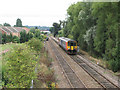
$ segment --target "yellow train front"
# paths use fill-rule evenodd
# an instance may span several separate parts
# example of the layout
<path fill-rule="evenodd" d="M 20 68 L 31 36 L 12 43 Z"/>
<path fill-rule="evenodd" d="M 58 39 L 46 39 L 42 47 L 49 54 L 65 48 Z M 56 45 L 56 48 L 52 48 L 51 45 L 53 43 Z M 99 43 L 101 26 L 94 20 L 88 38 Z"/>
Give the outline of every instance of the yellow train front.
<path fill-rule="evenodd" d="M 68 38 L 62 37 L 60 37 L 59 40 L 59 45 L 69 54 L 76 54 L 77 52 L 77 42 L 74 40 Z"/>

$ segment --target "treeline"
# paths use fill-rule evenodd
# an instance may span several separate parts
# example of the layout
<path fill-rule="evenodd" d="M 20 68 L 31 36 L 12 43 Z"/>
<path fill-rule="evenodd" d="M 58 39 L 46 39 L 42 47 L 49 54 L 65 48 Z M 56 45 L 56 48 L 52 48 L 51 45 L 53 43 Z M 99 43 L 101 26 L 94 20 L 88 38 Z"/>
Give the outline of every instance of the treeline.
<path fill-rule="evenodd" d="M 108 68 L 113 70 L 115 72 L 119 70 L 120 70 L 120 2 L 100 2 L 102 3 L 94 2 L 79 2 L 75 4 L 72 4 L 67 10 L 68 18 L 64 21 L 60 21 L 60 24 L 62 28 L 62 30 L 56 30 L 59 32 L 57 32 L 60 36 L 64 36 L 70 38 L 71 38 L 77 41 L 81 49 L 86 51 L 90 53 L 92 56 L 97 57 L 103 58 L 103 59 L 108 61 Z M 56 33 L 54 27 L 55 29 L 54 25 L 51 29 L 52 33 Z"/>
<path fill-rule="evenodd" d="M 2 35 L 0 44 L 4 44 L 12 42 L 15 43 L 23 43 L 28 41 L 32 38 L 35 37 L 33 38 L 37 38 L 41 40 L 42 41 L 45 37 L 41 35 L 41 33 L 39 29 L 31 28 L 29 32 L 27 33 L 25 30 L 20 32 L 20 37 L 14 36 L 11 34 L 10 35 L 2 34 L 0 31 L 0 35 L 1 37 Z"/>
<path fill-rule="evenodd" d="M 20 20 L 19 17 L 16 21 L 16 25 L 13 26 L 15 27 L 24 27 L 22 24 L 21 18 Z M 10 24 L 5 22 L 3 25 L 3 26 L 12 26 Z M 0 24 L 1 27 L 2 25 L 3 24 Z"/>

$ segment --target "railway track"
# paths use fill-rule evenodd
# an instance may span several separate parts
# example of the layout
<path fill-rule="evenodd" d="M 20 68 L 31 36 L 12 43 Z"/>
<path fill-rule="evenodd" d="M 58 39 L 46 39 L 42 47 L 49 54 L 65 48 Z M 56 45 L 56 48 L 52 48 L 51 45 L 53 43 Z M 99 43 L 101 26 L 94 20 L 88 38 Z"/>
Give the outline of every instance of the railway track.
<path fill-rule="evenodd" d="M 85 86 L 77 76 L 74 72 L 72 68 L 70 66 L 66 61 L 64 57 L 62 55 L 58 50 L 54 44 L 53 44 L 51 40 L 49 40 L 50 44 L 50 46 L 53 50 L 54 54 L 55 52 L 56 58 L 58 61 L 64 72 L 67 79 L 69 83 L 72 88 L 87 88 Z"/>
<path fill-rule="evenodd" d="M 77 55 L 71 55 L 73 56 L 70 55 L 71 58 L 81 67 L 93 78 L 99 83 L 102 87 L 107 89 L 108 88 L 119 88 L 119 87 L 115 85 L 111 82 L 98 72 L 91 67 L 81 59 L 76 56 Z"/>
<path fill-rule="evenodd" d="M 69 55 L 75 62 L 87 72 L 90 76 L 104 88 L 106 89 L 111 88 L 113 88 L 119 90 L 120 88 L 120 87 L 116 86 L 116 85 L 106 78 L 101 74 L 89 65 L 85 62 L 83 62 L 85 61 L 79 58 L 75 55 L 71 55 L 73 56 Z M 53 39 L 57 44 L 59 43 L 57 41 Z"/>

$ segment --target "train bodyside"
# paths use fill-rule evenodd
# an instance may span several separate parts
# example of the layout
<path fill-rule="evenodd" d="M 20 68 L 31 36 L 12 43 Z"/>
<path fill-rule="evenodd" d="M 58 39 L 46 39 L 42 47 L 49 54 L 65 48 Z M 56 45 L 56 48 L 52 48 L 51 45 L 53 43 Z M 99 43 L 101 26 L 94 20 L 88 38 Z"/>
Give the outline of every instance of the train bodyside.
<path fill-rule="evenodd" d="M 59 40 L 59 45 L 69 54 L 76 54 L 77 52 L 77 42 L 74 40 L 68 39 L 70 38 L 60 37 Z"/>

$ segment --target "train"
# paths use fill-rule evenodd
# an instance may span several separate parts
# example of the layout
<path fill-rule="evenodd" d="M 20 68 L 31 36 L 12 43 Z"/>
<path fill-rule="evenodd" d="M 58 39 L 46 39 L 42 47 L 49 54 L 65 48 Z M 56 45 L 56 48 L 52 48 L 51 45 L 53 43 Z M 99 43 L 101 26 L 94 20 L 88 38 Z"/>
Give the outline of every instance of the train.
<path fill-rule="evenodd" d="M 77 43 L 75 40 L 74 40 L 67 38 L 63 37 L 59 37 L 58 40 L 59 47 L 60 46 L 69 54 L 77 54 L 77 48 L 78 50 L 77 46 L 78 48 Z"/>

